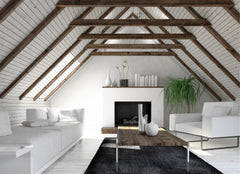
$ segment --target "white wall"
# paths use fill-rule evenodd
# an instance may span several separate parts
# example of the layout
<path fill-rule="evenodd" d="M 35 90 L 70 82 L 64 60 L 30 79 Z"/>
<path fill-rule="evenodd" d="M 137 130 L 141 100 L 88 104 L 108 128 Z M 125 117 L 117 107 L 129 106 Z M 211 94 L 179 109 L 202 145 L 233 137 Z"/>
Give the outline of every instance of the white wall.
<path fill-rule="evenodd" d="M 115 68 L 116 66 L 121 65 L 123 60 L 128 60 L 130 66 L 129 77 L 130 81 L 130 85 L 134 85 L 134 73 L 147 74 L 157 74 L 160 80 L 160 85 L 164 85 L 166 81 L 168 76 L 175 77 L 181 77 L 189 75 L 181 69 L 174 61 L 172 61 L 173 57 L 92 57 L 87 64 L 80 69 L 54 96 L 50 99 L 50 105 L 53 107 L 85 107 L 85 125 L 84 132 L 86 136 L 95 136 L 100 134 L 101 124 L 101 88 L 104 84 L 105 79 L 106 77 L 107 69 L 109 69 L 111 74 L 112 79 L 115 78 L 118 82 L 119 76 Z M 196 111 L 200 112 L 202 108 L 202 101 L 212 101 L 212 99 L 206 92 L 202 98 L 200 102 L 197 104 Z M 168 127 L 168 112 L 166 108 L 165 110 L 164 123 L 165 127 Z"/>

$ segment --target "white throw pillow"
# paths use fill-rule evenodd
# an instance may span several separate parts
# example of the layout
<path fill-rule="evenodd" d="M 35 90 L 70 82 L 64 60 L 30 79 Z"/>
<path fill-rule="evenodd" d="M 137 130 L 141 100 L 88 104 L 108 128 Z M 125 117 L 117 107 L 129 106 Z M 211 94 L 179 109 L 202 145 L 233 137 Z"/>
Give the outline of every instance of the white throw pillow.
<path fill-rule="evenodd" d="M 214 107 L 213 107 L 208 115 L 212 117 L 222 116 L 226 116 L 229 115 L 230 111 L 231 111 L 231 107 L 216 106 Z"/>
<path fill-rule="evenodd" d="M 9 117 L 8 112 L 4 111 L 0 111 L 0 136 L 2 136 L 11 135 L 12 133 L 10 122 L 10 121 Z"/>
<path fill-rule="evenodd" d="M 50 108 L 47 109 L 48 111 L 47 115 L 48 113 L 48 120 L 52 122 L 58 122 L 59 120 L 59 114 L 60 114 L 58 109 Z"/>
<path fill-rule="evenodd" d="M 60 121 L 64 121 L 73 122 L 71 121 L 77 122 L 75 121 L 79 122 L 83 120 L 83 109 L 68 109 L 64 110 L 61 110 L 60 113 Z"/>
<path fill-rule="evenodd" d="M 40 120 L 47 120 L 47 113 L 46 109 L 27 109 L 27 121 L 32 122 Z"/>

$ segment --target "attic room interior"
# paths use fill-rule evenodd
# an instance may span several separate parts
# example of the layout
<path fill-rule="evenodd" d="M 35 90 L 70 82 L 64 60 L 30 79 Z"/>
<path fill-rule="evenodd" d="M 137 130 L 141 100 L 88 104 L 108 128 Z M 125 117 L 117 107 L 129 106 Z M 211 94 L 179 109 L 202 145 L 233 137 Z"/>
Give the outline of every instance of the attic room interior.
<path fill-rule="evenodd" d="M 240 168 L 240 62 L 240 0 L 72 0 L 0 0 L 0 173 L 5 174 L 112 174 L 116 173 L 159 174 L 240 174 Z"/>

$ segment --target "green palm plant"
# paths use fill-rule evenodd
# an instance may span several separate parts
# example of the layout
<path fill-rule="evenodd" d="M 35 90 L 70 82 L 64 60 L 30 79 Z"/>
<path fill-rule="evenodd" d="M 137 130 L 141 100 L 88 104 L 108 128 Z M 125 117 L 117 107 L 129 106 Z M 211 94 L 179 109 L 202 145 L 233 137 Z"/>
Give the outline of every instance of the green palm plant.
<path fill-rule="evenodd" d="M 201 86 L 199 82 L 195 79 L 197 78 L 191 75 L 190 76 L 186 78 L 186 77 L 179 79 L 177 79 L 169 77 L 165 90 L 165 97 L 167 101 L 167 106 L 170 107 L 170 111 L 171 111 L 175 108 L 176 108 L 177 112 L 179 107 L 183 107 L 182 106 L 185 102 L 187 106 L 187 113 L 191 112 L 190 111 L 190 105 L 192 106 L 192 110 L 195 107 L 196 103 L 204 91 L 204 89 L 203 87 L 201 91 Z"/>

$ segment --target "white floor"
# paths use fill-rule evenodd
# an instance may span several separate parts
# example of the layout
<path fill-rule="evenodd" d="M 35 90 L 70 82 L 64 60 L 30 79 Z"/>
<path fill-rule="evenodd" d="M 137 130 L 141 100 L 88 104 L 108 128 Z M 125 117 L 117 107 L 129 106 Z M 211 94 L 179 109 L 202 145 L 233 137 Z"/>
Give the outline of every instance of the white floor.
<path fill-rule="evenodd" d="M 44 172 L 44 174 L 80 174 L 84 173 L 99 147 L 103 139 L 83 139 L 82 141 L 68 152 L 55 163 Z M 205 151 L 200 150 L 200 142 L 190 143 L 190 150 L 201 158 L 221 171 L 225 174 L 240 174 L 240 148 L 228 149 L 219 150 Z M 220 145 L 230 145 L 235 143 L 235 141 L 231 139 L 226 139 L 224 140 L 214 140 L 214 142 L 208 142 L 206 147 L 212 147 L 210 146 L 216 147 Z M 192 140 L 196 138 L 194 137 L 181 134 L 176 135 L 187 140 Z"/>

